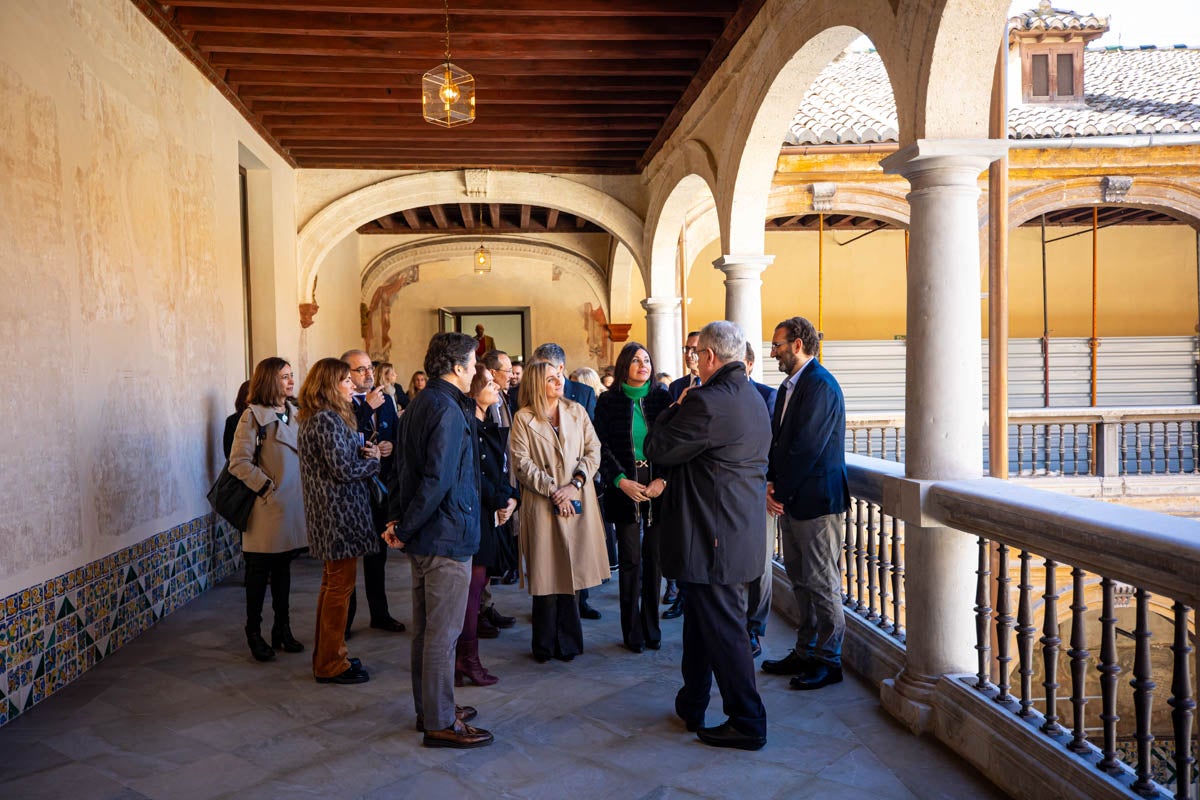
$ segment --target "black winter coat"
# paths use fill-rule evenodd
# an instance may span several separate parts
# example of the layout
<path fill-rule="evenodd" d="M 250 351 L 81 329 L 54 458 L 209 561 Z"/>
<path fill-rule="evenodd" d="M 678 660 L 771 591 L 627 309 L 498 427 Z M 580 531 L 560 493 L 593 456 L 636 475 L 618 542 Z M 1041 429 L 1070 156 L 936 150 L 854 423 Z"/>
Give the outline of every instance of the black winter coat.
<path fill-rule="evenodd" d="M 686 582 L 727 585 L 745 583 L 761 577 L 766 557 L 764 532 L 766 525 L 766 468 L 772 428 L 763 399 L 747 378 L 742 362 L 729 362 L 714 373 L 706 383 L 691 390 L 682 401 L 660 414 L 645 443 L 645 455 L 664 473 L 668 485 L 663 495 L 661 554 L 664 575 Z"/>
<path fill-rule="evenodd" d="M 507 451 L 509 430 L 486 418 L 482 421 L 476 420 L 476 435 L 479 451 L 481 476 L 480 529 L 480 547 L 473 560 L 474 566 L 499 567 L 500 553 L 499 537 L 509 535 L 507 526 L 497 527 L 493 525 L 495 512 L 505 507 L 510 499 L 518 499 L 518 491 L 511 483 Z"/>
<path fill-rule="evenodd" d="M 632 437 L 633 402 L 615 383 L 612 389 L 601 394 L 596 403 L 594 426 L 601 445 L 600 476 L 605 492 L 603 507 L 605 521 L 616 524 L 629 524 L 637 521 L 640 513 L 647 516 L 648 523 L 660 519 L 662 497 L 656 498 L 648 504 L 641 504 L 641 508 L 614 484 L 616 477 L 623 473 L 630 479 L 636 479 L 635 455 Z M 654 385 L 645 398 L 639 400 L 649 431 L 661 413 L 672 403 L 667 390 L 659 385 Z M 651 478 L 661 477 L 651 464 Z"/>

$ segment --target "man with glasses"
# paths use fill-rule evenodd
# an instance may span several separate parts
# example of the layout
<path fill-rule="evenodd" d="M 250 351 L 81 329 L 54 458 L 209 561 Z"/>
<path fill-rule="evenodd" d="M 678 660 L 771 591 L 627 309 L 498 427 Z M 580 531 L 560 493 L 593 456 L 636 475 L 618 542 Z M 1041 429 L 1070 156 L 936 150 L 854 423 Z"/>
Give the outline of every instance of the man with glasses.
<path fill-rule="evenodd" d="M 767 512 L 779 519 L 785 567 L 797 602 L 799 622 L 795 647 L 784 659 L 762 661 L 763 672 L 794 675 L 789 686 L 801 690 L 813 690 L 842 681 L 841 650 L 845 627 L 839 566 L 842 518 L 850 502 L 844 456 L 845 428 L 845 403 L 838 381 L 815 359 L 820 339 L 812 323 L 800 316 L 781 321 L 773 333 L 771 349 L 781 371 L 789 375 L 779 389 L 772 419 L 772 437 L 767 478 Z"/>
<path fill-rule="evenodd" d="M 668 390 L 673 401 L 679 399 L 685 389 L 689 387 L 698 386 L 701 382 L 698 369 L 699 361 L 697 353 L 697 348 L 699 340 L 699 331 L 688 332 L 686 343 L 683 347 L 684 367 L 684 375 L 671 383 Z"/>
<path fill-rule="evenodd" d="M 355 389 L 352 400 L 359 432 L 367 442 L 375 442 L 380 450 L 381 460 L 379 477 L 390 492 L 394 490 L 396 477 L 394 451 L 397 441 L 399 419 L 397 409 L 380 387 L 375 385 L 374 368 L 368 353 L 355 349 L 342 354 L 342 360 L 349 364 Z M 380 538 L 377 552 L 363 556 L 363 576 L 370 616 L 370 628 L 391 632 L 402 632 L 406 629 L 403 623 L 391 617 L 385 586 L 387 548 Z M 357 606 L 357 589 L 351 596 L 345 635 L 349 640 Z M 371 508 L 379 533 L 386 525 L 385 508 Z"/>

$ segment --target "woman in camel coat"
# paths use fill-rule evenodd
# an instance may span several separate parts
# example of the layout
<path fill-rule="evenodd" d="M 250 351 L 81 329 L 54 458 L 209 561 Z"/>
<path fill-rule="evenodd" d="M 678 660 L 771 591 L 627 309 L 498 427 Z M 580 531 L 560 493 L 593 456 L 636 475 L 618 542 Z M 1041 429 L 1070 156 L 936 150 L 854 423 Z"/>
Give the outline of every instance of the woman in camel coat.
<path fill-rule="evenodd" d="M 520 390 L 521 409 L 513 418 L 510 440 L 512 468 L 521 486 L 520 545 L 528 588 L 533 598 L 533 654 L 541 663 L 552 657 L 568 662 L 584 650 L 576 591 L 598 585 L 610 576 L 602 521 L 592 480 L 600 460 L 600 443 L 583 407 L 562 397 L 564 381 L 555 367 L 541 361 L 527 367 Z M 578 514 L 572 501 L 579 501 Z"/>

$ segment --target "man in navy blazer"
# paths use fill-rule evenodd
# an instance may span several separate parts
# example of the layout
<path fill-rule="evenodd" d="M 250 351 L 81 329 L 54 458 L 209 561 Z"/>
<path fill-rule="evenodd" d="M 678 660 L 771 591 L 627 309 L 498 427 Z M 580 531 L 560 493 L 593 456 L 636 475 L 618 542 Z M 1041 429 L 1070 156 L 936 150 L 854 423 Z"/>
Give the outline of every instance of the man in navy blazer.
<path fill-rule="evenodd" d="M 785 567 L 797 601 L 799 621 L 795 648 L 783 659 L 763 661 L 764 672 L 794 675 L 789 686 L 805 691 L 842 681 L 841 650 L 845 627 L 839 566 L 843 516 L 850 502 L 844 456 L 845 426 L 845 402 L 838 382 L 815 358 L 820 340 L 813 324 L 800 316 L 781 321 L 773 333 L 771 348 L 781 370 L 789 376 L 779 388 L 772 418 L 773 435 L 768 464 L 767 511 L 780 520 Z"/>

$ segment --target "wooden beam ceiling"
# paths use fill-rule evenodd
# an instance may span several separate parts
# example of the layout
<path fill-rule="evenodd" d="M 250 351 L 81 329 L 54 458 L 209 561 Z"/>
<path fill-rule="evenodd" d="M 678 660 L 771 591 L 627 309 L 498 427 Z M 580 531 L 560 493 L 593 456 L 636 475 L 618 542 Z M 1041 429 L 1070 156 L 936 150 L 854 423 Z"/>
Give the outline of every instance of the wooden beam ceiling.
<path fill-rule="evenodd" d="M 420 115 L 420 79 L 444 58 L 444 16 L 437 0 L 131 0 L 200 68 L 286 158 L 301 167 L 438 168 L 461 166 L 637 173 L 670 134 L 761 7 L 764 0 L 457 0 L 450 8 L 450 41 L 453 60 L 476 76 L 479 112 L 475 124 L 447 130 L 425 124 Z"/>
<path fill-rule="evenodd" d="M 467 233 L 493 234 L 504 233 L 607 233 L 604 229 L 583 217 L 559 210 L 528 205 L 508 204 L 460 204 L 440 205 L 412 208 L 382 217 L 359 227 L 358 232 L 362 234 L 401 234 L 434 233 L 444 234 Z"/>

